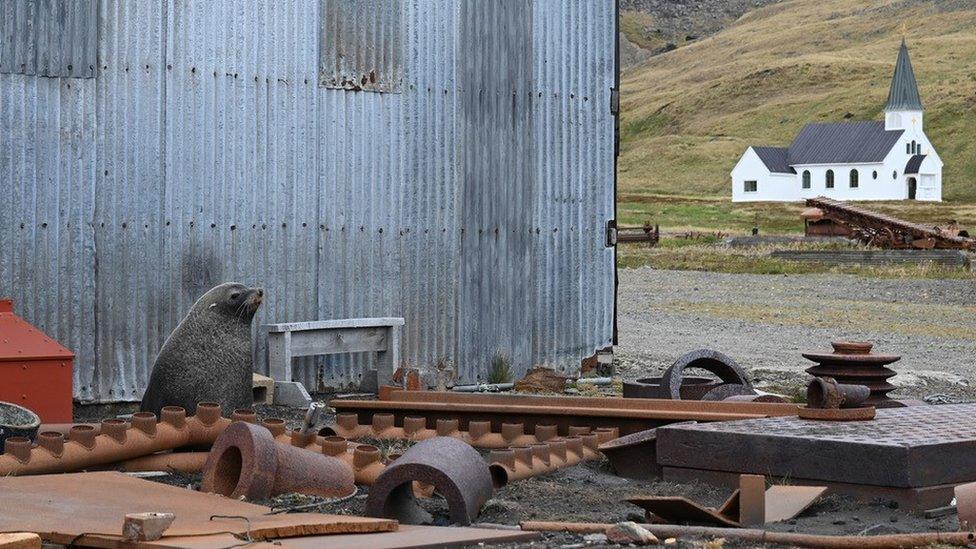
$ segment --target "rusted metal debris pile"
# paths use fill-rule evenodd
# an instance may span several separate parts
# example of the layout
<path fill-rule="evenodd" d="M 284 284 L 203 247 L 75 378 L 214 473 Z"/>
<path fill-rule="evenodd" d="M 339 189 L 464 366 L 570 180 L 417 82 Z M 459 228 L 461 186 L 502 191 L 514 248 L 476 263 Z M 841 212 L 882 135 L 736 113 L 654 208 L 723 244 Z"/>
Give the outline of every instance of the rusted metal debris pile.
<path fill-rule="evenodd" d="M 805 235 L 810 236 L 840 236 L 854 239 L 866 245 L 882 248 L 897 249 L 901 248 L 916 249 L 954 249 L 971 250 L 976 248 L 976 239 L 970 238 L 968 232 L 959 228 L 955 222 L 951 221 L 944 227 L 923 225 L 906 221 L 861 207 L 824 197 L 806 199 L 807 209 L 800 214 L 805 223 Z"/>
<path fill-rule="evenodd" d="M 638 227 L 617 227 L 608 233 L 608 245 L 612 245 L 615 243 L 647 243 L 649 247 L 655 247 L 660 241 L 660 230 L 659 226 L 648 221 L 642 226 Z"/>
<path fill-rule="evenodd" d="M 45 424 L 34 435 L 8 437 L 0 460 L 0 493 L 9 512 L 0 517 L 1 530 L 36 532 L 46 541 L 111 548 L 123 542 L 142 547 L 225 547 L 237 544 L 305 547 L 328 542 L 330 546 L 393 547 L 528 541 L 539 531 L 599 532 L 621 543 L 652 543 L 661 537 L 712 536 L 813 546 L 855 546 L 849 538 L 779 534 L 762 529 L 765 524 L 792 519 L 827 492 L 895 500 L 907 508 L 921 510 L 948 504 L 955 494 L 964 531 L 860 538 L 865 546 L 884 547 L 970 543 L 976 519 L 976 484 L 975 429 L 964 419 L 976 416 L 976 405 L 931 406 L 889 397 L 895 355 L 873 354 L 870 343 L 834 342 L 834 352 L 802 354 L 814 363 L 805 406 L 756 390 L 745 369 L 728 356 L 705 348 L 682 356 L 660 377 L 624 384 L 625 398 L 438 392 L 382 387 L 377 400 L 333 400 L 335 423 L 317 427 L 321 407 L 311 406 L 302 427 L 288 431 L 283 419 L 259 419 L 253 410 L 237 410 L 224 417 L 217 403 L 198 403 L 194 416 L 170 405 L 158 417 L 149 411 L 92 424 Z M 704 481 L 736 490 L 715 510 L 681 497 L 643 496 L 627 500 L 645 510 L 649 524 L 526 523 L 507 529 L 470 528 L 494 492 L 510 483 L 606 457 L 617 476 L 645 480 Z M 366 517 L 344 517 L 314 513 L 274 515 L 267 508 L 243 502 L 294 493 L 340 500 L 356 494 L 367 486 Z M 203 474 L 199 492 L 164 486 L 121 474 L 81 472 L 99 467 L 133 471 L 169 470 Z M 451 527 L 434 527 L 424 499 L 443 499 Z M 405 441 L 409 447 L 403 454 L 383 457 L 375 441 Z M 89 506 L 105 512 L 87 511 L 65 522 L 66 509 Z M 686 372 L 703 370 L 715 377 L 689 377 Z"/>

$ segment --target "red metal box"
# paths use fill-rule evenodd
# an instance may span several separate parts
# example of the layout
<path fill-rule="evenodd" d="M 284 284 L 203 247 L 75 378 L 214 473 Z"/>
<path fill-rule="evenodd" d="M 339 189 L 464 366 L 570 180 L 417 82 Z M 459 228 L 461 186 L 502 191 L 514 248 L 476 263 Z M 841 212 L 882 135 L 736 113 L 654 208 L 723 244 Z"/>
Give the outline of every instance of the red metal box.
<path fill-rule="evenodd" d="M 0 299 L 0 400 L 17 404 L 29 408 L 39 415 L 42 421 L 48 423 L 72 422 L 73 368 L 73 353 L 24 320 L 13 313 L 13 302 L 9 299 Z"/>

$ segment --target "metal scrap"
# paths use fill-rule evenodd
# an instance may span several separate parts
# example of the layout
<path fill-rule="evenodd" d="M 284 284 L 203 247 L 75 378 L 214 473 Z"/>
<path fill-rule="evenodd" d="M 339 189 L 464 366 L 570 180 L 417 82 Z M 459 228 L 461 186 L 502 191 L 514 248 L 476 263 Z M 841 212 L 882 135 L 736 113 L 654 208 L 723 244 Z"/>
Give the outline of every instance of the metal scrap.
<path fill-rule="evenodd" d="M 432 486 L 447 502 L 450 518 L 454 524 L 469 525 L 478 515 L 482 506 L 493 494 L 492 478 L 487 465 L 475 449 L 463 442 L 449 437 L 437 437 L 420 442 L 413 446 L 386 468 L 370 489 L 366 504 L 366 514 L 373 517 L 392 518 L 404 524 L 417 524 L 430 523 L 432 516 L 418 505 L 414 496 L 413 483 L 418 482 Z"/>
<path fill-rule="evenodd" d="M 803 352 L 802 357 L 817 363 L 805 371 L 816 377 L 829 377 L 842 384 L 867 386 L 871 393 L 863 403 L 864 406 L 887 407 L 901 407 L 906 403 L 891 399 L 887 394 L 896 388 L 886 380 L 896 375 L 895 371 L 885 367 L 901 359 L 899 355 L 875 354 L 871 352 L 873 344 L 869 342 L 832 341 L 833 352 Z"/>
<path fill-rule="evenodd" d="M 959 229 L 958 225 L 951 221 L 947 227 L 927 226 L 910 222 L 864 208 L 821 196 L 816 198 L 807 199 L 806 204 L 809 208 L 802 213 L 805 224 L 805 235 L 810 236 L 846 236 L 857 240 L 864 244 L 881 248 L 948 249 L 976 249 L 976 240 L 969 238 L 967 232 Z"/>
<path fill-rule="evenodd" d="M 736 363 L 732 358 L 720 352 L 708 349 L 701 349 L 684 354 L 678 358 L 662 375 L 661 384 L 666 390 L 670 398 L 676 400 L 681 399 L 681 390 L 685 370 L 697 368 L 705 370 L 718 376 L 724 384 L 741 386 L 721 389 L 721 385 L 713 388 L 703 395 L 702 400 L 721 400 L 728 396 L 747 394 L 755 394 L 752 384 L 743 368 Z M 713 397 L 707 397 L 712 391 L 717 391 Z"/>

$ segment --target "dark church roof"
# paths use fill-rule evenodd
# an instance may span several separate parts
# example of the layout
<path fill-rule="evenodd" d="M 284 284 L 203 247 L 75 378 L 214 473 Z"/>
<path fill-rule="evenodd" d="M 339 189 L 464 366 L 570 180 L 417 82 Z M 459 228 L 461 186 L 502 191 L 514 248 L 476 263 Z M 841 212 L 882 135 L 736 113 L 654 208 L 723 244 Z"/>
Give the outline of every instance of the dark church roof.
<path fill-rule="evenodd" d="M 909 160 L 905 167 L 904 174 L 918 174 L 920 168 L 923 161 L 926 157 L 926 155 L 913 155 Z"/>
<path fill-rule="evenodd" d="M 906 44 L 903 39 L 899 52 L 886 106 L 884 111 L 899 110 L 923 110 L 916 80 Z"/>
<path fill-rule="evenodd" d="M 884 122 L 868 121 L 827 124 L 807 124 L 790 145 L 788 153 L 788 165 L 821 164 L 881 163 L 903 134 L 903 130 L 887 131 Z"/>
<path fill-rule="evenodd" d="M 794 174 L 797 172 L 789 165 L 788 158 L 788 149 L 775 147 L 753 147 L 753 149 L 771 173 L 781 173 Z"/>

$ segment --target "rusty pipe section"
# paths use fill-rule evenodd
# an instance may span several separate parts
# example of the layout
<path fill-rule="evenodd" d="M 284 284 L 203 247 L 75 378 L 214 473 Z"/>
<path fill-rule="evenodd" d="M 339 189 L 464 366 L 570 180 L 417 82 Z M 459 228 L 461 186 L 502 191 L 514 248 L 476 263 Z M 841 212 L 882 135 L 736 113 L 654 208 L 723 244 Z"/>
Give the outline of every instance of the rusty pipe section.
<path fill-rule="evenodd" d="M 249 410 L 238 411 L 230 418 L 223 418 L 219 404 L 203 402 L 198 405 L 196 415 L 188 417 L 184 408 L 172 406 L 164 407 L 158 421 L 154 413 L 142 412 L 134 414 L 129 421 L 118 419 L 104 419 L 98 429 L 90 425 L 75 425 L 70 428 L 67 435 L 54 431 L 46 431 L 39 434 L 36 445 L 16 437 L 6 440 L 4 455 L 0 455 L 0 475 L 24 475 L 71 472 L 110 464 L 190 445 L 211 445 L 233 421 L 255 421 L 254 412 Z"/>
<path fill-rule="evenodd" d="M 336 415 L 336 423 L 328 428 L 335 435 L 348 439 L 366 438 L 380 440 L 404 439 L 418 442 L 439 436 L 454 438 L 461 440 L 476 448 L 491 449 L 501 449 L 543 443 L 558 437 L 558 425 L 536 425 L 534 434 L 526 434 L 524 423 L 502 423 L 500 432 L 493 432 L 491 421 L 469 421 L 467 431 L 461 431 L 459 419 L 437 419 L 433 429 L 426 428 L 427 418 L 416 416 L 404 417 L 401 427 L 395 426 L 395 414 L 375 413 L 372 417 L 372 423 L 368 425 L 359 424 L 357 413 L 341 413 Z M 587 426 L 569 426 L 569 433 L 586 434 L 592 430 Z"/>
<path fill-rule="evenodd" d="M 544 442 L 498 450 L 492 450 L 488 458 L 490 471 L 494 488 L 499 490 L 510 482 L 549 473 L 561 468 L 573 466 L 585 461 L 600 459 L 603 455 L 597 450 L 600 445 L 618 438 L 619 432 L 613 429 L 606 429 L 590 433 L 554 438 Z"/>
<path fill-rule="evenodd" d="M 205 465 L 201 491 L 217 493 L 232 498 L 262 499 L 285 493 L 299 493 L 333 498 L 350 496 L 356 490 L 352 471 L 339 459 L 320 453 L 312 452 L 296 446 L 277 443 L 271 432 L 262 426 L 241 422 L 235 422 L 226 428 L 215 442 Z"/>
<path fill-rule="evenodd" d="M 815 377 L 809 384 L 807 390 L 807 400 L 809 407 L 821 409 L 855 408 L 863 406 L 870 395 L 870 388 L 863 385 L 841 384 L 831 377 Z"/>

